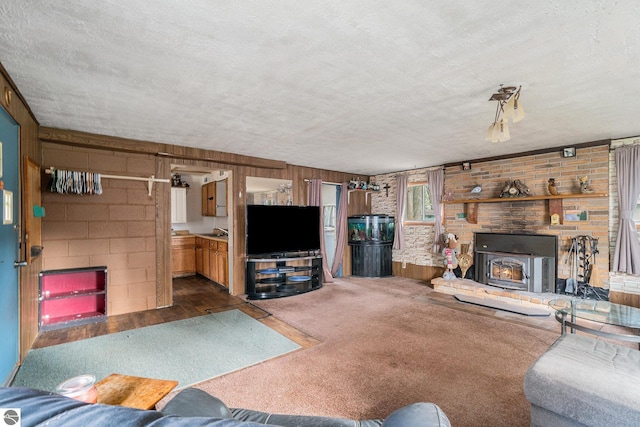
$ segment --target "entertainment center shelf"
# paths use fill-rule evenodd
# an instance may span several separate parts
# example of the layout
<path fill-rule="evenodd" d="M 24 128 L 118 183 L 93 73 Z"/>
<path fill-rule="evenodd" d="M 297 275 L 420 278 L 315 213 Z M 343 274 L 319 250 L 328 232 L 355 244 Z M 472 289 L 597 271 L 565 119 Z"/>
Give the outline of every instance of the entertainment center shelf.
<path fill-rule="evenodd" d="M 318 289 L 322 286 L 322 255 L 317 255 L 308 256 L 277 258 L 246 258 L 246 293 L 248 299 L 263 299 L 284 297 L 307 292 Z"/>
<path fill-rule="evenodd" d="M 563 199 L 570 199 L 608 197 L 608 193 L 594 193 L 588 194 L 578 193 L 576 194 L 570 194 L 550 195 L 536 196 L 514 197 L 475 199 L 460 199 L 443 201 L 444 204 L 456 204 L 461 203 L 465 205 L 465 212 L 467 215 L 467 221 L 472 224 L 477 224 L 477 220 L 478 204 L 489 203 L 508 203 L 530 201 L 539 201 L 543 200 L 548 202 L 550 214 L 558 213 L 562 219 L 563 203 Z"/>

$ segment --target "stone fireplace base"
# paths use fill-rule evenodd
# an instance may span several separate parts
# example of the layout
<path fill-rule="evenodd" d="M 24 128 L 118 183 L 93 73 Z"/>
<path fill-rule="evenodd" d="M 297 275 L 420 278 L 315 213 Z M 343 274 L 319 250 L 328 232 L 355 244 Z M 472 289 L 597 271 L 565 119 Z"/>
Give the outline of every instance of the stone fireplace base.
<path fill-rule="evenodd" d="M 555 293 L 545 293 L 509 290 L 483 284 L 467 279 L 446 279 L 439 277 L 431 280 L 434 290 L 440 292 L 452 295 L 459 294 L 469 295 L 481 298 L 487 298 L 497 300 L 511 304 L 520 304 L 532 307 L 548 307 L 548 302 L 553 299 L 557 299 L 559 295 Z"/>

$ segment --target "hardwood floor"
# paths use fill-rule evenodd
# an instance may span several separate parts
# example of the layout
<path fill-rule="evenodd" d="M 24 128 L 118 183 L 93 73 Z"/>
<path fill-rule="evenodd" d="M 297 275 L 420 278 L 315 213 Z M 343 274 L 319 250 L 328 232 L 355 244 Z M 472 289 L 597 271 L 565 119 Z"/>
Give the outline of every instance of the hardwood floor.
<path fill-rule="evenodd" d="M 32 348 L 40 348 L 88 338 L 107 334 L 125 331 L 166 322 L 180 320 L 203 315 L 235 309 L 240 310 L 292 340 L 304 348 L 318 344 L 318 340 L 303 333 L 285 323 L 280 321 L 261 309 L 239 297 L 229 295 L 227 289 L 203 277 L 197 275 L 183 278 L 173 279 L 174 305 L 170 307 L 120 315 L 109 316 L 105 322 L 101 322 L 44 332 L 39 335 Z"/>

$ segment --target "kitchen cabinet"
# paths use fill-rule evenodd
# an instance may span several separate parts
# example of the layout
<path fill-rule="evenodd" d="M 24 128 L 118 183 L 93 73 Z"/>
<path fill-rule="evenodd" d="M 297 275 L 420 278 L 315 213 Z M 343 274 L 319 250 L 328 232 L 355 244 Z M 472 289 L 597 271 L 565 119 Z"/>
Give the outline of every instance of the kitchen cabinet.
<path fill-rule="evenodd" d="M 195 257 L 196 273 L 202 275 L 203 275 L 203 243 L 204 239 L 200 237 L 195 237 Z"/>
<path fill-rule="evenodd" d="M 172 277 L 181 277 L 193 275 L 196 273 L 196 259 L 195 236 L 191 235 L 185 236 L 172 236 L 171 247 Z"/>
<path fill-rule="evenodd" d="M 227 287 L 229 286 L 228 279 L 228 243 L 226 242 L 219 241 L 216 256 L 216 277 L 215 281 L 224 286 Z"/>
<path fill-rule="evenodd" d="M 227 179 L 210 182 L 202 186 L 202 216 L 228 216 L 227 205 Z"/>
<path fill-rule="evenodd" d="M 207 277 L 211 280 L 217 282 L 218 271 L 217 256 L 218 242 L 214 240 L 209 240 L 209 269 Z"/>
<path fill-rule="evenodd" d="M 207 278 L 228 288 L 229 284 L 228 277 L 228 244 L 226 241 L 202 237 L 196 237 L 196 272 Z"/>
<path fill-rule="evenodd" d="M 171 187 L 171 223 L 187 223 L 187 205 L 186 194 L 187 188 L 179 187 Z"/>
<path fill-rule="evenodd" d="M 225 179 L 220 181 L 216 181 L 216 198 L 217 196 L 216 205 L 216 216 L 223 217 L 228 216 L 227 201 L 227 179 Z"/>
<path fill-rule="evenodd" d="M 210 182 L 203 185 L 202 188 L 202 216 L 216 216 L 216 182 Z"/>

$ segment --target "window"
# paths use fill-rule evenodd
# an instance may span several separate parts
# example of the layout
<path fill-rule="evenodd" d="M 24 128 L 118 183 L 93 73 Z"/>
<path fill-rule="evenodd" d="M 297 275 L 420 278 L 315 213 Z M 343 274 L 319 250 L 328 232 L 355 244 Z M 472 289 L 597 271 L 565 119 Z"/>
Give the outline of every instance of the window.
<path fill-rule="evenodd" d="M 432 206 L 428 183 L 409 183 L 407 190 L 407 201 L 404 222 L 412 222 L 433 223 L 435 220 L 435 215 Z"/>

